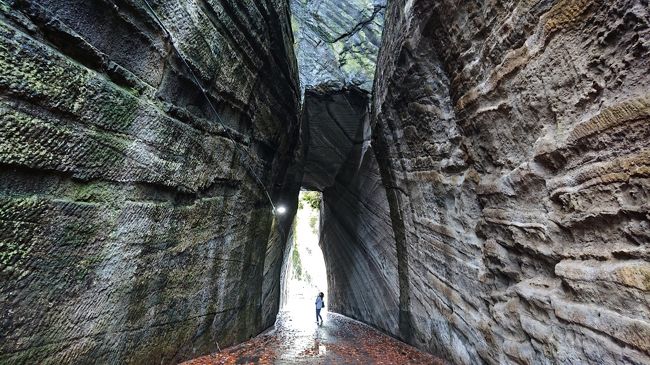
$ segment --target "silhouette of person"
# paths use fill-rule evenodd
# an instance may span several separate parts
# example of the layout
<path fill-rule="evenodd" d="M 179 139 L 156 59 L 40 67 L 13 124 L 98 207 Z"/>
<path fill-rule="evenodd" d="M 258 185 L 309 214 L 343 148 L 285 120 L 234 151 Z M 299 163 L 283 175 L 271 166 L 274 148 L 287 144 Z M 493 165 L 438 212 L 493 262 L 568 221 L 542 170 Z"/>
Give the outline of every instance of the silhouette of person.
<path fill-rule="evenodd" d="M 320 292 L 317 297 L 315 302 L 316 308 L 316 323 L 319 323 L 319 318 L 320 320 L 320 324 L 324 323 L 323 322 L 323 319 L 320 313 L 322 308 L 325 307 L 324 297 L 324 293 Z"/>

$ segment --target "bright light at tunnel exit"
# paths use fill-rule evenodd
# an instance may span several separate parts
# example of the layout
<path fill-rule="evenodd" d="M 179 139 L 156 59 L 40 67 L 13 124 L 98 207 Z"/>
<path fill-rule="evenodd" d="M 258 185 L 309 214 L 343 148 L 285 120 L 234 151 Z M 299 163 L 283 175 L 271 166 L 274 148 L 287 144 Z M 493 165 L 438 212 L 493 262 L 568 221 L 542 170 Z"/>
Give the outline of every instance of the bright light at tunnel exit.
<path fill-rule="evenodd" d="M 319 245 L 320 233 L 320 210 L 321 194 L 313 191 L 302 191 L 299 197 L 297 209 L 292 228 L 293 233 L 283 270 L 281 309 L 286 312 L 290 312 L 293 320 L 307 325 L 315 323 L 315 299 L 319 292 L 325 293 L 325 300 L 326 306 L 323 313 L 327 312 L 330 303 L 328 298 L 327 275 L 323 253 Z M 327 316 L 323 314 L 326 321 Z"/>

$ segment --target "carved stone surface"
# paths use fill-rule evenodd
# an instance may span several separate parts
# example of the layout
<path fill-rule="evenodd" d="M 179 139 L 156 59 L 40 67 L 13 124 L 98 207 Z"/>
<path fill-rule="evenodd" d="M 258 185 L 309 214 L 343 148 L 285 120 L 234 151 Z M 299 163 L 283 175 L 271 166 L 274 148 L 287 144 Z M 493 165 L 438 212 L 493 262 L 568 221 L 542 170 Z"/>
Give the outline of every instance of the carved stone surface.
<path fill-rule="evenodd" d="M 320 244 L 323 251 L 328 272 L 329 310 L 363 321 L 389 333 L 397 333 L 399 316 L 397 312 L 399 295 L 397 264 L 397 258 L 386 195 L 373 150 L 367 143 L 355 150 L 345 167 L 344 172 L 337 177 L 337 183 L 323 191 L 322 223 Z"/>
<path fill-rule="evenodd" d="M 373 101 L 374 145 L 390 203 L 400 278 L 400 330 L 394 333 L 417 346 L 445 355 L 455 363 L 614 364 L 650 364 L 650 106 L 650 17 L 648 1 L 508 1 L 504 2 L 395 0 L 388 6 Z"/>
<path fill-rule="evenodd" d="M 299 186 L 323 191 L 321 243 L 329 275 L 330 307 L 459 364 L 649 364 L 650 358 L 650 7 L 647 0 L 560 0 L 522 1 L 391 0 L 387 8 L 383 0 L 291 0 L 292 20 L 288 0 L 146 0 L 73 0 L 0 0 L 0 339 L 0 363 L 172 363 L 244 340 L 273 324 L 278 308 L 282 264 Z M 268 198 L 288 206 L 289 213 L 275 221 Z M 306 91 L 300 129 L 298 104 L 303 87 Z M 367 103 L 377 60 L 370 116 Z M 384 18 L 386 22 L 380 55 L 376 54 Z"/>
<path fill-rule="evenodd" d="M 304 97 L 302 120 L 302 130 L 304 175 L 302 181 L 302 186 L 307 189 L 321 191 L 335 184 L 335 181 L 356 145 L 360 145 L 370 138 L 367 123 L 368 97 L 366 93 L 355 88 L 340 90 L 329 90 L 322 92 L 307 90 Z"/>
<path fill-rule="evenodd" d="M 395 246 L 386 196 L 373 150 L 370 144 L 371 131 L 368 117 L 369 95 L 371 89 L 382 28 L 386 0 L 318 0 L 312 1 L 292 0 L 293 24 L 301 82 L 305 89 L 302 118 L 303 188 L 322 191 L 321 232 L 320 245 L 323 251 L 328 275 L 329 309 L 365 322 L 390 333 L 396 333 L 398 326 L 397 302 L 399 292 Z"/>
<path fill-rule="evenodd" d="M 349 86 L 355 86 L 367 91 L 371 91 L 375 70 L 376 60 L 381 38 L 386 0 L 291 0 L 292 20 L 302 89 L 328 85 L 334 89 L 342 89 Z"/>
<path fill-rule="evenodd" d="M 357 89 L 319 94 L 308 91 L 305 96 L 305 109 L 303 113 L 303 139 L 306 143 L 303 186 L 322 191 L 321 228 L 320 245 L 323 251 L 328 275 L 328 281 L 330 310 L 364 321 L 387 332 L 396 332 L 398 317 L 394 311 L 397 306 L 398 290 L 397 259 L 387 200 L 374 153 L 370 144 L 370 132 L 368 114 L 368 95 Z"/>
<path fill-rule="evenodd" d="M 0 363 L 171 363 L 249 338 L 273 323 L 278 308 L 279 276 L 284 246 L 261 183 L 269 187 L 272 199 L 296 199 L 298 178 L 288 169 L 297 138 L 299 93 L 287 2 L 281 0 L 243 1 L 149 0 L 152 10 L 143 1 L 55 0 L 21 1 L 4 0 L 0 2 L 0 314 Z M 292 218 L 290 213 L 283 222 L 285 233 Z"/>

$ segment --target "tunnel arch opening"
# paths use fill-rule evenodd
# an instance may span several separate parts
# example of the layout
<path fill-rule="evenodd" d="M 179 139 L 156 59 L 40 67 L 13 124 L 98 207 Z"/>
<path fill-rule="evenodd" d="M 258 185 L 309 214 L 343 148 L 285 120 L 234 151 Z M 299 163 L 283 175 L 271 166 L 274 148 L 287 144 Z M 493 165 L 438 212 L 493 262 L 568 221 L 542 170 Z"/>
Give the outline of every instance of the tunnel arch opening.
<path fill-rule="evenodd" d="M 280 311 L 289 312 L 298 312 L 311 307 L 315 298 L 319 292 L 327 293 L 327 274 L 322 250 L 319 245 L 320 237 L 320 213 L 322 194 L 317 191 L 302 190 L 299 195 L 298 204 L 291 230 L 288 251 L 286 255 L 281 281 Z"/>
<path fill-rule="evenodd" d="M 299 307 L 313 308 L 316 293 L 322 290 L 326 295 L 327 311 L 341 314 L 367 323 L 388 333 L 399 333 L 399 305 L 398 260 L 386 192 L 372 145 L 369 114 L 370 94 L 365 90 L 352 86 L 344 87 L 321 85 L 305 90 L 301 117 L 299 162 L 302 174 L 301 186 L 303 190 L 299 201 L 303 202 L 305 194 L 318 194 L 318 233 L 313 236 L 321 251 L 326 279 L 322 289 L 299 287 L 300 293 L 296 293 L 291 284 L 292 277 L 298 276 L 295 263 L 297 253 L 302 257 L 301 246 L 304 242 L 294 228 L 286 247 L 281 282 L 280 315 L 287 315 L 293 299 L 303 300 Z M 299 311 L 295 315 L 294 320 L 306 312 L 310 323 L 313 310 Z M 300 227 L 300 207 L 298 207 L 294 227 Z"/>
<path fill-rule="evenodd" d="M 365 0 L 345 8 L 346 18 L 336 20 L 338 12 L 322 13 L 322 2 L 292 2 L 292 26 L 301 93 L 300 136 L 295 158 L 301 190 L 319 192 L 320 200 L 317 242 L 325 264 L 327 309 L 365 322 L 389 333 L 397 333 L 399 297 L 397 277 L 397 258 L 386 192 L 371 141 L 370 100 L 384 20 L 385 0 Z M 292 297 L 291 278 L 300 275 L 296 271 L 296 256 L 300 254 L 302 241 L 292 228 L 285 248 L 280 283 L 280 313 L 289 308 Z M 299 209 L 294 209 L 298 213 L 293 226 L 300 226 Z M 309 305 L 313 306 L 313 294 L 309 294 Z"/>

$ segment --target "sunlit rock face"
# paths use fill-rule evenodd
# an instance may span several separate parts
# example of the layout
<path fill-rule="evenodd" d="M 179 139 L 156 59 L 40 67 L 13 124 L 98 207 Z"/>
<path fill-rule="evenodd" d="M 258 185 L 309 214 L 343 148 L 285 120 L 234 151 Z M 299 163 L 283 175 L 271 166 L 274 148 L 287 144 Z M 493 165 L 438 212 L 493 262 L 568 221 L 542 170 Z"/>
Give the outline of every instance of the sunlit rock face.
<path fill-rule="evenodd" d="M 505 2 L 394 0 L 389 3 L 374 92 L 373 113 L 373 143 L 388 194 L 399 266 L 400 304 L 399 336 L 416 345 L 444 355 L 455 363 L 612 364 L 650 364 L 650 216 L 648 203 L 650 196 L 650 32 L 648 1 L 509 1 Z"/>
<path fill-rule="evenodd" d="M 269 188 L 272 199 L 296 198 L 298 186 L 288 167 L 296 140 L 299 91 L 287 2 L 279 0 L 257 1 L 150 1 L 152 10 L 142 1 L 37 0 L 0 2 L 0 228 L 0 364 L 78 363 L 171 363 L 249 338 L 273 323 L 277 309 L 283 244 L 267 198 L 251 171 Z M 202 95 L 200 83 L 210 99 Z M 217 112 L 227 129 L 218 122 Z"/>
<path fill-rule="evenodd" d="M 310 88 L 327 85 L 334 89 L 340 89 L 350 86 L 355 86 L 367 91 L 371 91 L 383 25 L 386 0 L 291 0 L 292 19 L 300 74 L 300 81 L 303 88 Z"/>

